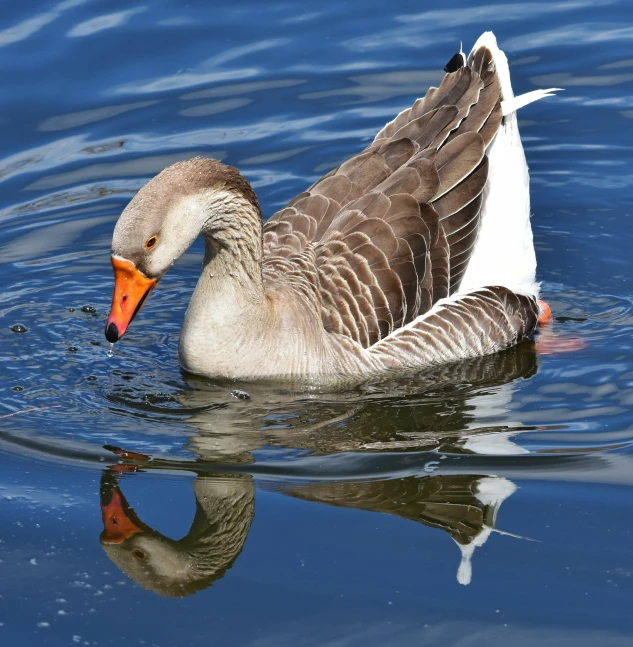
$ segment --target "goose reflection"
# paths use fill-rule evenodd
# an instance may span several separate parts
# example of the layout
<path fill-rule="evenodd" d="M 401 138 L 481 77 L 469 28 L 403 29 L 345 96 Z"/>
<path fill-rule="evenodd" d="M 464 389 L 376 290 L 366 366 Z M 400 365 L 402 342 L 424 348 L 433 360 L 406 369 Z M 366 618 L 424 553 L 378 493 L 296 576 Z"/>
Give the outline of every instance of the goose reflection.
<path fill-rule="evenodd" d="M 394 381 L 368 385 L 340 393 L 304 393 L 255 383 L 226 385 L 190 379 L 191 390 L 180 393 L 180 405 L 193 412 L 186 420 L 197 432 L 190 436 L 188 448 L 204 462 L 231 463 L 248 463 L 253 461 L 253 454 L 264 446 L 297 449 L 320 454 L 354 451 L 430 451 L 490 453 L 515 453 L 523 450 L 509 442 L 516 430 L 525 429 L 520 422 L 509 418 L 507 412 L 518 381 L 531 378 L 538 371 L 538 356 L 530 345 L 525 344 L 509 351 L 443 367 L 437 370 Z M 249 400 L 235 399 L 228 394 L 235 386 L 251 395 Z"/>
<path fill-rule="evenodd" d="M 170 539 L 141 521 L 122 493 L 112 472 L 105 471 L 101 484 L 101 507 L 104 530 L 101 535 L 101 545 L 112 562 L 129 577 L 144 588 L 169 597 L 183 597 L 208 587 L 225 574 L 239 555 L 247 538 L 254 513 L 255 492 L 251 477 L 242 475 L 198 476 L 193 487 L 196 500 L 196 513 L 189 532 L 181 540 Z M 455 541 L 461 552 L 461 561 L 456 573 L 459 584 L 470 584 L 472 576 L 472 557 L 476 548 L 482 546 L 496 527 L 496 518 L 500 506 L 517 488 L 512 482 L 503 477 L 470 475 L 439 475 L 372 482 L 314 483 L 280 490 L 285 494 L 306 501 L 393 515 L 443 530 Z"/>
<path fill-rule="evenodd" d="M 512 441 L 517 427 L 506 419 L 501 427 L 484 424 L 491 414 L 511 401 L 514 380 L 531 377 L 537 370 L 537 359 L 532 349 L 519 347 L 510 352 L 444 368 L 439 372 L 395 384 L 369 387 L 361 394 L 297 396 L 250 385 L 251 400 L 235 400 L 216 407 L 217 391 L 226 387 L 201 385 L 181 397 L 194 412 L 188 421 L 196 430 L 187 443 L 197 458 L 188 463 L 146 457 L 116 450 L 127 461 L 104 472 L 101 485 L 101 503 L 104 527 L 100 542 L 107 555 L 126 575 L 145 588 L 165 596 L 187 596 L 211 585 L 230 569 L 246 541 L 254 513 L 255 488 L 247 467 L 255 461 L 253 453 L 272 447 L 318 454 L 371 452 L 430 451 L 461 453 L 522 452 Z M 302 500 L 393 515 L 445 531 L 462 551 L 456 578 L 461 585 L 471 583 L 473 551 L 484 544 L 496 528 L 499 507 L 517 488 L 510 480 L 491 474 L 430 474 L 422 467 L 419 473 L 405 478 L 320 480 L 294 485 L 280 478 L 274 490 Z M 120 471 L 134 470 L 147 458 L 146 467 L 160 469 L 189 469 L 197 474 L 193 487 L 197 510 L 188 534 L 179 540 L 170 539 L 142 522 L 127 502 L 118 482 Z M 240 473 L 208 472 L 221 464 L 224 469 L 240 465 Z"/>
<path fill-rule="evenodd" d="M 103 528 L 100 539 L 102 547 L 113 563 L 131 579 L 145 588 L 167 597 L 182 597 L 206 588 L 225 574 L 240 553 L 247 537 L 254 514 L 254 489 L 251 477 L 241 475 L 199 476 L 194 482 L 193 487 L 196 503 L 196 512 L 191 526 L 186 536 L 179 540 L 170 539 L 141 521 L 122 493 L 113 472 L 107 469 L 102 476 L 100 492 Z"/>

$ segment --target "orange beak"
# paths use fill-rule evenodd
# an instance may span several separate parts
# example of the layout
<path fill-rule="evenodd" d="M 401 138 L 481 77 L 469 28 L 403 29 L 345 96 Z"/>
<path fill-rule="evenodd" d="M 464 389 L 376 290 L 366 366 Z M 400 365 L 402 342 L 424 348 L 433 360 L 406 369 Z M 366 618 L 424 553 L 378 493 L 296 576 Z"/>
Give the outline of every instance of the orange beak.
<path fill-rule="evenodd" d="M 111 493 L 111 497 L 110 501 L 106 503 L 102 500 L 101 508 L 104 529 L 100 537 L 101 542 L 108 544 L 118 544 L 133 535 L 145 531 L 147 527 L 137 516 L 133 510 L 129 506 L 125 498 L 118 487 L 114 487 Z"/>
<path fill-rule="evenodd" d="M 144 276 L 131 261 L 111 257 L 111 261 L 114 270 L 115 282 L 110 313 L 106 323 L 105 334 L 107 340 L 113 343 L 122 337 L 131 322 L 141 308 L 158 281 Z"/>

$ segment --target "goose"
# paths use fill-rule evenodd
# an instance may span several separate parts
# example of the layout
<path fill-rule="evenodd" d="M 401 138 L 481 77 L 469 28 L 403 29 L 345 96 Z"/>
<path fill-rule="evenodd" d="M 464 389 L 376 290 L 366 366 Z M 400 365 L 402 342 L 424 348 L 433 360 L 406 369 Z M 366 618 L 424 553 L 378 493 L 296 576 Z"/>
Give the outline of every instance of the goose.
<path fill-rule="evenodd" d="M 540 302 L 530 218 L 528 170 L 517 126 L 516 110 L 558 89 L 538 90 L 514 98 L 507 59 L 490 31 L 480 37 L 467 57 L 461 51 L 449 60 L 443 81 L 381 129 L 369 146 L 312 185 L 264 223 L 256 192 L 236 168 L 200 156 L 168 167 L 142 187 L 121 214 L 114 228 L 111 257 L 115 278 L 111 309 L 104 332 L 111 344 L 120 339 L 160 279 L 200 235 L 204 236 L 205 250 L 202 271 L 185 316 L 179 342 L 179 361 L 185 372 L 208 378 L 242 380 L 281 379 L 315 384 L 360 382 L 498 352 L 521 342 L 552 317 L 547 304 Z"/>

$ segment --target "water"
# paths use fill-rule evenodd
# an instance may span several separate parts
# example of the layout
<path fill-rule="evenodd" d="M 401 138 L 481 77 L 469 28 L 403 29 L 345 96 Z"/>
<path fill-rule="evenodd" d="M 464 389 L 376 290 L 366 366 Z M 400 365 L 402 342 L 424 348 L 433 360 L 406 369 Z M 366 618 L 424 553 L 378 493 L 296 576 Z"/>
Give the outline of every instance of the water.
<path fill-rule="evenodd" d="M 452 0 L 435 7 L 413 3 L 285 3 L 133 2 L 69 0 L 44 6 L 6 0 L 0 32 L 2 159 L 0 170 L 0 638 L 3 645 L 225 645 L 229 646 L 622 645 L 631 644 L 633 431 L 631 160 L 630 132 L 633 108 L 630 7 L 624 0 L 532 2 L 480 5 Z M 261 385 L 209 383 L 182 375 L 177 364 L 178 331 L 200 267 L 202 247 L 196 244 L 162 281 L 112 357 L 102 333 L 113 284 L 108 254 L 113 222 L 137 189 L 164 166 L 203 153 L 241 168 L 257 189 L 265 213 L 269 215 L 325 172 L 364 146 L 381 125 L 442 77 L 440 70 L 462 41 L 467 49 L 482 31 L 493 28 L 510 59 L 515 92 L 560 85 L 565 92 L 523 110 L 520 123 L 532 176 L 533 221 L 543 292 L 556 317 L 552 331 L 510 352 L 399 381 L 327 395 Z M 552 352 L 551 333 L 566 341 L 569 352 Z M 111 543 L 124 531 L 134 533 L 124 544 Z"/>

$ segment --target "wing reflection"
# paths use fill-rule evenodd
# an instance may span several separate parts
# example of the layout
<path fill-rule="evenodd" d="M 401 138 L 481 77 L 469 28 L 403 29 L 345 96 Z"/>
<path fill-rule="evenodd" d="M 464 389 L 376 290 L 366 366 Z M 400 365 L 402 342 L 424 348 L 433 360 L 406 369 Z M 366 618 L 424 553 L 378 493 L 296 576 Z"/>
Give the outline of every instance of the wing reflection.
<path fill-rule="evenodd" d="M 276 448 L 319 454 L 350 452 L 437 451 L 455 453 L 488 453 L 496 451 L 522 451 L 511 442 L 520 425 L 508 420 L 507 405 L 512 400 L 513 380 L 531 377 L 537 370 L 536 354 L 526 344 L 509 352 L 444 368 L 435 373 L 339 395 L 317 394 L 313 397 L 254 384 L 237 386 L 249 391 L 251 398 L 217 406 L 219 390 L 226 394 L 227 386 L 204 383 L 181 396 L 182 405 L 193 412 L 188 421 L 196 431 L 187 442 L 197 459 L 186 463 L 134 454 L 133 447 L 115 451 L 129 464 L 107 469 L 102 480 L 101 493 L 104 528 L 100 541 L 109 558 L 136 583 L 163 596 L 186 596 L 207 587 L 226 573 L 242 550 L 254 513 L 255 490 L 251 475 L 209 472 L 209 466 L 239 466 L 243 472 L 255 461 L 254 453 Z M 495 529 L 499 507 L 517 488 L 509 479 L 489 474 L 429 474 L 435 467 L 400 479 L 388 474 L 383 480 L 326 480 L 290 485 L 281 476 L 274 490 L 299 499 L 337 506 L 393 515 L 445 531 L 462 551 L 456 579 L 462 584 L 470 583 L 472 575 L 471 561 L 476 548 L 483 545 Z M 117 471 L 134 471 L 139 463 L 155 469 L 188 469 L 195 472 L 196 514 L 188 535 L 176 541 L 145 525 L 128 505 L 117 481 Z M 497 411 L 505 412 L 500 426 Z"/>
<path fill-rule="evenodd" d="M 457 574 L 458 583 L 468 585 L 472 577 L 472 558 L 475 548 L 482 546 L 496 527 L 496 518 L 501 503 L 516 491 L 516 486 L 508 479 L 495 476 L 457 475 L 439 475 L 428 477 L 410 477 L 391 481 L 328 483 L 316 483 L 297 487 L 284 492 L 296 498 L 341 507 L 358 509 L 394 515 L 443 530 L 453 539 L 461 551 L 462 557 Z"/>

